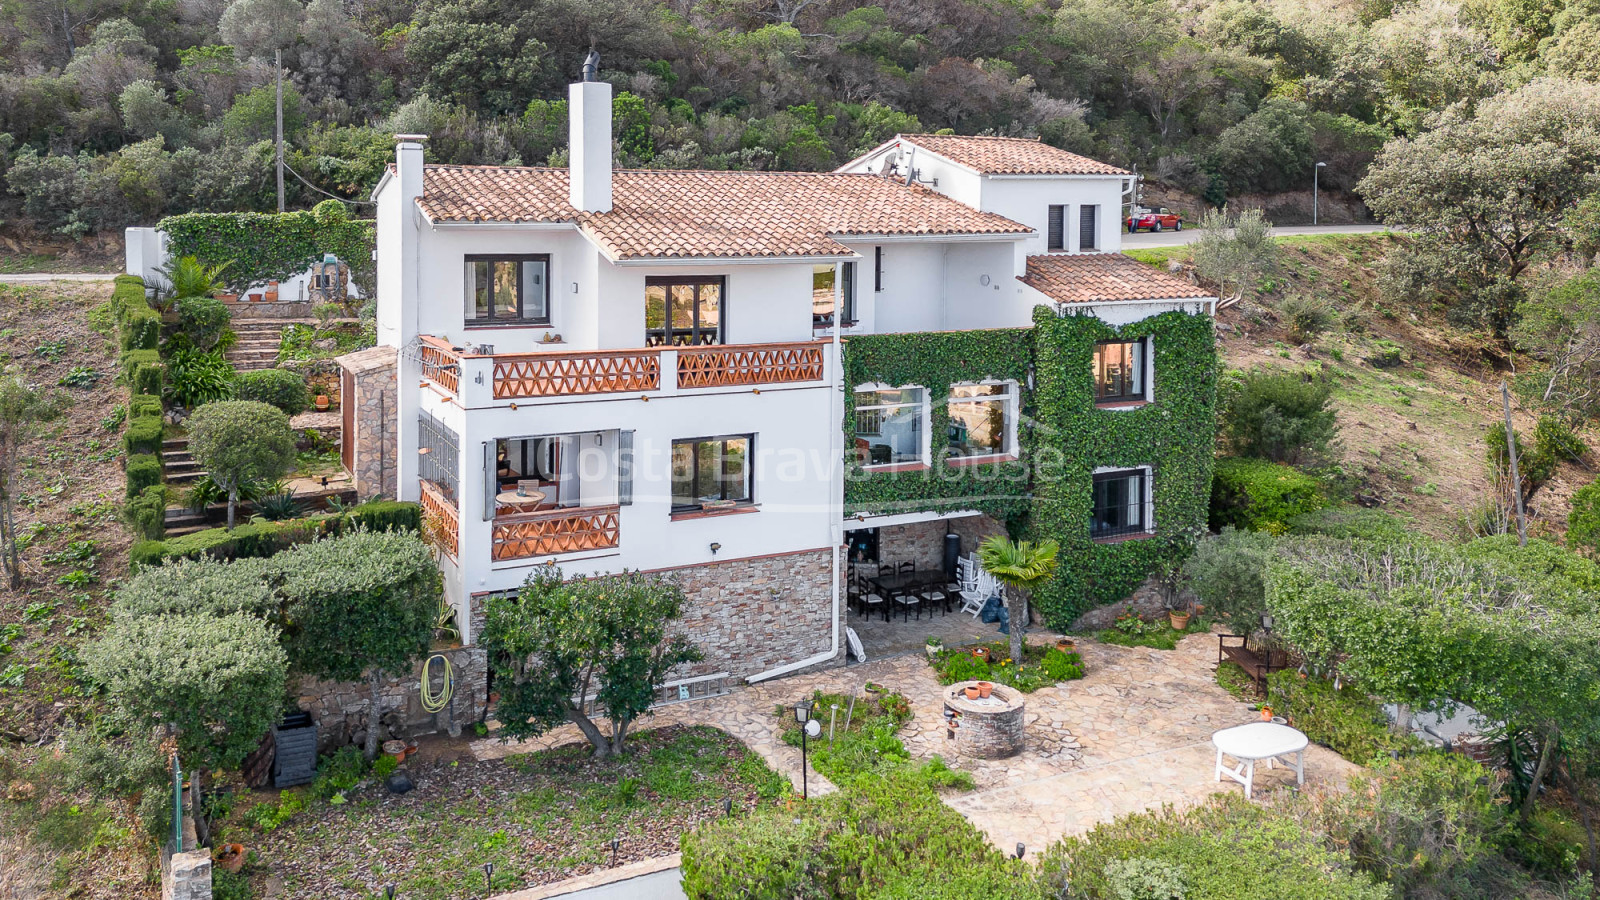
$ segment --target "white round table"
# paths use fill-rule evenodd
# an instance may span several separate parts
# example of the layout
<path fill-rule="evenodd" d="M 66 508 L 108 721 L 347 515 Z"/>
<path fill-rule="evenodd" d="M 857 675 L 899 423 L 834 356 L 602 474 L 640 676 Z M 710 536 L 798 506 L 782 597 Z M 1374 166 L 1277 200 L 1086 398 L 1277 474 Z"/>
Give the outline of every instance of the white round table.
<path fill-rule="evenodd" d="M 1252 797 L 1254 762 L 1265 759 L 1269 769 L 1275 760 L 1280 759 L 1295 770 L 1297 784 L 1304 785 L 1304 754 L 1309 742 L 1306 734 L 1287 726 L 1269 722 L 1255 722 L 1218 731 L 1212 735 L 1212 742 L 1217 750 L 1215 769 L 1216 781 L 1226 776 L 1244 785 L 1247 798 Z M 1239 762 L 1235 768 L 1227 768 L 1223 762 L 1224 755 L 1232 757 Z"/>
<path fill-rule="evenodd" d="M 546 499 L 546 493 L 538 491 L 530 491 L 524 494 L 519 494 L 514 490 L 500 492 L 496 496 L 496 502 L 497 506 L 513 507 L 531 511 Z"/>

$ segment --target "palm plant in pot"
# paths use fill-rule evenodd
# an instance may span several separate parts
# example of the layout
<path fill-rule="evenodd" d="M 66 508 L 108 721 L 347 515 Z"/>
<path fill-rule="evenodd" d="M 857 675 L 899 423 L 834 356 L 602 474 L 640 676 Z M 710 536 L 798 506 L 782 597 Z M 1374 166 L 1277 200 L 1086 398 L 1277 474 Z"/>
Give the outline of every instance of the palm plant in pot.
<path fill-rule="evenodd" d="M 1158 588 L 1169 617 L 1169 623 L 1174 630 L 1183 631 L 1188 628 L 1192 612 L 1187 587 L 1188 578 L 1180 563 L 1170 561 L 1163 564 L 1156 574 Z"/>
<path fill-rule="evenodd" d="M 1014 542 L 1004 535 L 995 535 L 983 540 L 978 549 L 979 560 L 983 568 L 1008 588 L 1006 603 L 1009 609 L 1009 630 L 1011 658 L 1019 665 L 1023 662 L 1023 632 L 1029 621 L 1028 605 L 1031 593 L 1046 584 L 1055 576 L 1058 564 L 1059 544 L 1054 540 L 1045 540 L 1036 544 L 1026 540 Z"/>

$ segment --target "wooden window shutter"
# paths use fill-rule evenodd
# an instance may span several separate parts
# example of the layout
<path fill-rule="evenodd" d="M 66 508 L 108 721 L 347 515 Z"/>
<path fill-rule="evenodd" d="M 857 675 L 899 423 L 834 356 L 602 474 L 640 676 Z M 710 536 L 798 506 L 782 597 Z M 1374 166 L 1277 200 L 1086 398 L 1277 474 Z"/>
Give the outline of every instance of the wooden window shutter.
<path fill-rule="evenodd" d="M 1098 205 L 1085 205 L 1080 207 L 1079 238 L 1080 250 L 1097 250 L 1097 221 Z"/>
<path fill-rule="evenodd" d="M 624 506 L 631 505 L 633 501 L 634 443 L 635 430 L 623 430 L 618 433 L 618 484 L 617 488 L 618 504 Z"/>
<path fill-rule="evenodd" d="M 842 311 L 840 320 L 842 324 L 855 322 L 856 262 L 846 262 L 842 264 L 841 283 L 841 301 Z"/>
<path fill-rule="evenodd" d="M 1047 208 L 1049 212 L 1048 225 L 1048 235 L 1047 250 L 1065 250 L 1065 205 L 1051 205 Z"/>
<path fill-rule="evenodd" d="M 494 518 L 498 488 L 497 441 L 484 442 L 484 494 L 483 521 L 490 521 Z"/>

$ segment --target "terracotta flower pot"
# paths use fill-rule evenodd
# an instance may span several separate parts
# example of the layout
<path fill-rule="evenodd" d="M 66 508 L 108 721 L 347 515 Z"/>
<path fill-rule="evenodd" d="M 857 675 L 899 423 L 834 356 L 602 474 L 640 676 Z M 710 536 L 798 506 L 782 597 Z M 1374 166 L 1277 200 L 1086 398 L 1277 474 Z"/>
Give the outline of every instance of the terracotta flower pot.
<path fill-rule="evenodd" d="M 981 647 L 972 649 L 972 655 L 979 660 L 987 661 L 989 657 L 989 652 L 987 648 Z"/>
<path fill-rule="evenodd" d="M 214 852 L 214 862 L 218 868 L 231 873 L 236 873 L 241 870 L 246 859 L 245 850 L 242 844 L 234 843 L 226 843 L 218 846 Z"/>
<path fill-rule="evenodd" d="M 972 686 L 968 686 L 964 689 L 967 699 L 974 700 L 979 698 L 980 694 L 979 688 L 974 685 Z"/>
<path fill-rule="evenodd" d="M 1188 627 L 1191 616 L 1190 612 L 1185 612 L 1169 611 L 1169 621 L 1173 629 L 1181 631 Z"/>
<path fill-rule="evenodd" d="M 1056 642 L 1055 648 L 1065 653 L 1072 652 L 1075 648 L 1075 642 L 1069 639 L 1061 639 Z"/>
<path fill-rule="evenodd" d="M 403 763 L 407 753 L 407 747 L 404 741 L 396 740 L 390 740 L 385 742 L 382 746 L 383 752 L 387 755 L 394 758 L 397 764 Z"/>
<path fill-rule="evenodd" d="M 1270 722 L 1273 717 L 1272 707 L 1263 705 L 1260 709 L 1260 717 L 1262 722 Z"/>
<path fill-rule="evenodd" d="M 976 686 L 979 698 L 987 698 L 991 696 L 994 685 L 986 681 L 979 681 Z"/>
<path fill-rule="evenodd" d="M 326 395 L 319 394 L 315 398 L 315 407 L 317 411 L 326 411 L 330 408 L 331 404 L 330 398 Z"/>

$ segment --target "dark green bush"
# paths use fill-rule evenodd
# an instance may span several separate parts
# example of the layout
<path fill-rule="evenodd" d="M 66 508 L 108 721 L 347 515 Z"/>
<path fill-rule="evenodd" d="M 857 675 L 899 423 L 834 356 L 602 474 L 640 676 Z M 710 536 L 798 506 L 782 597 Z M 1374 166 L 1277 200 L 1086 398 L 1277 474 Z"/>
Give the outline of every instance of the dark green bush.
<path fill-rule="evenodd" d="M 338 534 L 359 527 L 372 531 L 405 530 L 420 530 L 421 510 L 418 504 L 395 501 L 370 501 L 355 507 L 346 513 L 322 515 L 279 521 L 253 522 L 239 526 L 230 532 L 224 528 L 207 529 L 165 541 L 146 541 L 135 544 L 130 552 L 130 559 L 135 566 L 159 565 L 163 560 L 208 557 L 223 560 L 270 557 L 287 548 L 313 540 L 326 534 Z"/>
<path fill-rule="evenodd" d="M 163 485 L 154 485 L 145 488 L 136 496 L 129 499 L 124 510 L 124 518 L 134 532 L 145 542 L 160 541 L 164 534 L 164 520 L 168 497 L 168 489 Z"/>
<path fill-rule="evenodd" d="M 411 502 L 380 500 L 370 500 L 351 509 L 348 514 L 353 523 L 374 531 L 403 530 L 421 531 L 421 508 L 419 504 Z"/>
<path fill-rule="evenodd" d="M 1337 436 L 1338 425 L 1331 404 L 1333 384 L 1325 379 L 1311 380 L 1301 375 L 1256 371 L 1247 373 L 1224 390 L 1219 415 L 1219 436 L 1233 455 L 1298 465 L 1322 461 L 1328 457 Z"/>
<path fill-rule="evenodd" d="M 1214 472 L 1210 510 L 1210 526 L 1217 530 L 1229 526 L 1248 530 L 1282 534 L 1288 530 L 1288 521 L 1292 518 L 1321 508 L 1325 501 L 1317 480 L 1289 466 L 1260 459 L 1224 458 L 1217 461 Z"/>
<path fill-rule="evenodd" d="M 288 415 L 293 416 L 305 411 L 310 405 L 310 398 L 303 377 L 297 373 L 282 369 L 263 369 L 239 373 L 233 381 L 233 399 L 263 402 L 278 408 Z"/>
<path fill-rule="evenodd" d="M 164 377 L 164 365 L 157 350 L 151 349 L 139 349 L 124 352 L 121 356 L 122 376 L 133 395 L 160 395 Z"/>
<path fill-rule="evenodd" d="M 124 436 L 124 448 L 129 455 L 142 454 L 159 454 L 163 437 L 163 421 L 159 415 L 143 415 L 131 418 Z"/>
<path fill-rule="evenodd" d="M 177 300 L 179 327 L 195 348 L 206 351 L 214 348 L 231 322 L 231 312 L 224 301 L 208 296 L 183 297 Z"/>
<path fill-rule="evenodd" d="M 1567 541 L 1570 546 L 1592 553 L 1600 551 L 1600 479 L 1575 491 L 1572 498 L 1568 521 Z"/>
<path fill-rule="evenodd" d="M 128 417 L 132 419 L 142 416 L 162 416 L 163 408 L 159 396 L 151 394 L 134 394 L 130 399 L 128 411 Z"/>
<path fill-rule="evenodd" d="M 1264 574 L 1267 564 L 1278 551 L 1276 539 L 1266 534 L 1224 527 L 1219 535 L 1201 540 L 1182 568 L 1191 588 L 1209 613 L 1224 617 L 1234 633 L 1248 635 L 1257 628 L 1266 609 Z"/>
<path fill-rule="evenodd" d="M 208 353 L 195 350 L 176 350 L 168 358 L 168 379 L 171 396 L 178 403 L 191 409 L 207 403 L 228 399 L 231 393 L 236 371 L 231 363 L 219 353 Z"/>
<path fill-rule="evenodd" d="M 1534 432 L 1534 439 L 1536 450 L 1558 461 L 1580 461 L 1589 451 L 1588 446 L 1566 421 L 1552 416 L 1542 416 L 1537 422 Z"/>
<path fill-rule="evenodd" d="M 130 498 L 138 497 L 148 487 L 159 485 L 162 480 L 162 470 L 159 455 L 144 453 L 129 456 L 126 465 L 126 495 Z"/>
<path fill-rule="evenodd" d="M 1006 859 L 972 824 L 911 776 L 892 776 L 877 780 L 865 780 L 829 796 L 814 799 L 793 810 L 769 808 L 753 815 L 709 822 L 681 837 L 683 890 L 690 898 L 744 898 L 748 900 L 791 900 L 795 898 L 980 898 L 996 900 L 1041 900 L 1045 896 L 1027 863 Z"/>
<path fill-rule="evenodd" d="M 1286 717 L 1313 741 L 1328 747 L 1352 762 L 1364 765 L 1375 758 L 1394 752 L 1412 754 L 1424 746 L 1413 736 L 1395 734 L 1390 730 L 1383 710 L 1377 702 L 1356 687 L 1345 685 L 1336 690 L 1330 680 L 1306 677 L 1295 671 L 1282 671 L 1269 675 L 1267 685 L 1268 699 L 1275 715 Z"/>
<path fill-rule="evenodd" d="M 1082 656 L 1075 652 L 1068 653 L 1052 647 L 1045 655 L 1042 664 L 1046 677 L 1057 682 L 1078 679 L 1084 677 Z"/>
<path fill-rule="evenodd" d="M 132 568 L 160 565 L 166 558 L 166 544 L 163 540 L 145 539 L 132 544 L 129 551 L 130 564 Z"/>
<path fill-rule="evenodd" d="M 138 306 L 123 310 L 120 323 L 120 349 L 125 351 L 140 350 L 153 350 L 159 347 L 162 320 L 160 314 L 145 303 L 141 290 Z"/>
<path fill-rule="evenodd" d="M 1322 535 L 1338 538 L 1395 542 L 1411 540 L 1417 533 L 1407 522 L 1392 514 L 1380 510 L 1357 507 L 1324 508 L 1288 518 L 1288 533 L 1295 535 Z"/>

